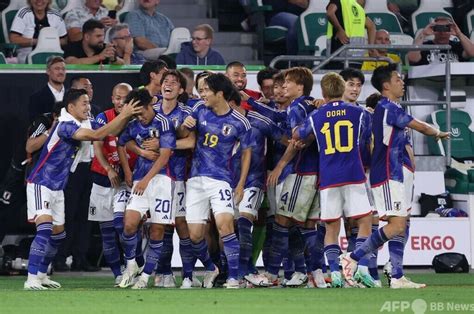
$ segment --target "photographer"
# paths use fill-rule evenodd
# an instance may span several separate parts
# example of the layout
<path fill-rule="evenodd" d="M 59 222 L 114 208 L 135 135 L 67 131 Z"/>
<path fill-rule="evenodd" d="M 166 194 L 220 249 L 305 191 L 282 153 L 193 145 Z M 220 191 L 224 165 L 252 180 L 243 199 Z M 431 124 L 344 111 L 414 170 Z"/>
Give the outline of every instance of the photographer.
<path fill-rule="evenodd" d="M 80 41 L 70 43 L 66 46 L 64 56 L 67 64 L 109 64 L 124 65 L 124 60 L 117 56 L 115 48 L 113 44 L 104 44 L 105 34 L 105 26 L 99 21 L 91 19 L 85 22 L 82 28 L 83 36 L 82 40 Z"/>
<path fill-rule="evenodd" d="M 451 46 L 451 50 L 447 52 L 445 51 L 434 50 L 428 51 L 410 51 L 407 55 L 410 65 L 423 65 L 444 62 L 448 60 L 452 62 L 459 62 L 466 61 L 470 58 L 474 57 L 474 45 L 467 36 L 463 34 L 455 22 L 450 18 L 442 16 L 443 17 L 438 17 L 418 34 L 414 41 L 414 45 L 443 45 L 448 44 Z M 426 37 L 435 35 L 432 40 L 426 40 Z"/>

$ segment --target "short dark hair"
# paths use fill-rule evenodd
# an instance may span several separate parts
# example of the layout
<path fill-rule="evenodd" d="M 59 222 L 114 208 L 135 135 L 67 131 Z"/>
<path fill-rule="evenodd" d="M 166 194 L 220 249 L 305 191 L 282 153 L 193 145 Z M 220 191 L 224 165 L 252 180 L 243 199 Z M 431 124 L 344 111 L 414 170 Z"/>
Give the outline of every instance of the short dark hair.
<path fill-rule="evenodd" d="M 382 97 L 382 95 L 376 92 L 370 95 L 366 98 L 366 107 L 370 108 L 375 109 L 376 106 L 381 99 Z"/>
<path fill-rule="evenodd" d="M 56 115 L 57 116 L 59 116 L 62 108 L 64 107 L 64 105 L 62 101 L 58 101 L 53 105 L 52 112 L 52 113 Z"/>
<path fill-rule="evenodd" d="M 177 65 L 174 59 L 171 57 L 167 55 L 160 55 L 158 58 L 158 60 L 160 60 L 166 63 L 168 68 L 171 69 L 177 69 Z"/>
<path fill-rule="evenodd" d="M 129 103 L 129 102 L 138 100 L 139 102 L 138 106 L 148 107 L 150 104 L 153 98 L 150 94 L 147 89 L 143 88 L 138 88 L 140 89 L 135 89 L 129 92 L 125 100 L 125 103 Z"/>
<path fill-rule="evenodd" d="M 372 76 L 371 81 L 373 87 L 381 93 L 382 93 L 383 89 L 383 84 L 389 82 L 390 82 L 392 76 L 392 72 L 397 71 L 397 64 L 387 64 L 389 65 L 380 66 L 375 69 Z"/>
<path fill-rule="evenodd" d="M 82 33 L 84 34 L 92 32 L 96 29 L 105 29 L 105 27 L 103 23 L 98 20 L 93 19 L 89 19 L 83 24 L 82 29 Z"/>
<path fill-rule="evenodd" d="M 208 86 L 211 91 L 215 93 L 219 92 L 223 92 L 223 95 L 224 99 L 228 100 L 231 96 L 233 92 L 237 92 L 233 84 L 228 77 L 221 73 L 215 73 L 217 74 L 212 74 L 207 77 L 204 79 Z"/>
<path fill-rule="evenodd" d="M 180 85 L 181 88 L 186 89 L 187 84 L 187 80 L 186 79 L 182 73 L 176 70 L 169 70 L 165 72 L 164 72 L 161 79 L 160 84 L 163 84 L 164 81 L 167 76 L 173 76 L 179 81 Z"/>
<path fill-rule="evenodd" d="M 362 85 L 365 83 L 365 79 L 364 75 L 360 70 L 353 68 L 347 68 L 338 73 L 343 77 L 343 78 L 346 82 L 351 79 L 359 79 Z"/>
<path fill-rule="evenodd" d="M 228 63 L 226 66 L 226 73 L 228 69 L 232 67 L 240 67 L 245 68 L 245 65 L 239 61 L 235 61 Z"/>
<path fill-rule="evenodd" d="M 264 68 L 266 69 L 260 70 L 257 74 L 257 82 L 260 87 L 262 86 L 264 80 L 269 79 L 273 79 L 273 76 L 279 72 L 279 70 L 272 68 Z"/>
<path fill-rule="evenodd" d="M 180 72 L 187 77 L 192 78 L 190 79 L 194 79 L 195 73 L 194 75 L 194 71 L 191 68 L 185 67 L 179 69 Z"/>
<path fill-rule="evenodd" d="M 57 63 L 61 62 L 65 63 L 65 61 L 63 57 L 61 56 L 53 55 L 53 56 L 48 57 L 46 65 L 47 69 L 50 69 L 52 65 L 56 64 Z"/>
<path fill-rule="evenodd" d="M 144 63 L 140 69 L 139 75 L 141 83 L 144 85 L 148 85 L 150 82 L 150 74 L 153 73 L 159 73 L 163 68 L 168 67 L 167 63 L 162 60 L 158 60 L 154 61 L 148 61 Z"/>
<path fill-rule="evenodd" d="M 88 79 L 89 81 L 89 78 L 83 75 L 75 75 L 77 76 L 73 76 L 70 80 L 70 84 L 71 88 L 82 79 Z"/>
<path fill-rule="evenodd" d="M 233 101 L 234 101 L 237 106 L 241 106 L 240 105 L 242 99 L 241 98 L 240 92 L 234 87 L 234 89 L 231 94 L 227 100 L 228 102 Z"/>
<path fill-rule="evenodd" d="M 200 80 L 207 77 L 212 74 L 214 74 L 210 71 L 204 70 L 204 71 L 197 74 L 195 80 L 195 87 L 197 91 L 198 89 L 198 84 Z"/>
<path fill-rule="evenodd" d="M 276 84 L 283 85 L 285 81 L 285 77 L 283 72 L 279 71 L 281 72 L 276 73 L 272 78 L 273 78 L 274 84 Z"/>
<path fill-rule="evenodd" d="M 65 93 L 63 100 L 63 105 L 66 109 L 67 111 L 68 107 L 68 104 L 73 103 L 79 99 L 82 95 L 87 95 L 87 91 L 84 89 L 79 89 L 69 88 Z"/>

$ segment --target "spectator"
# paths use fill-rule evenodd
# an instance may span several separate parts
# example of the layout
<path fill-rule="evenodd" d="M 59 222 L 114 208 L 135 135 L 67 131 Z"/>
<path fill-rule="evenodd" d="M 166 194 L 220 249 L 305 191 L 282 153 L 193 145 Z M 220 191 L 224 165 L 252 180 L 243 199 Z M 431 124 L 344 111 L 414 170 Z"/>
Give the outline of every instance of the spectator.
<path fill-rule="evenodd" d="M 91 109 L 91 113 L 94 118 L 98 113 L 102 111 L 97 105 L 93 104 L 93 98 L 94 94 L 93 85 L 89 79 L 90 78 L 88 78 L 84 76 L 76 76 L 71 79 L 71 88 L 76 89 L 83 89 L 87 92 Z"/>
<path fill-rule="evenodd" d="M 46 73 L 48 77 L 48 82 L 46 86 L 32 95 L 31 94 L 28 107 L 29 115 L 29 121 L 31 122 L 38 116 L 43 113 L 51 112 L 55 103 L 63 100 L 65 90 L 64 86 L 64 82 L 66 78 L 66 65 L 64 59 L 59 56 L 53 56 L 48 59 L 46 67 Z"/>
<path fill-rule="evenodd" d="M 387 45 L 391 44 L 390 34 L 386 29 L 381 29 L 376 32 L 375 44 L 382 44 Z M 389 63 L 385 61 L 365 61 L 362 66 L 361 70 L 366 71 L 372 71 L 376 68 L 383 65 L 387 65 Z M 397 63 L 401 62 L 400 57 L 395 54 L 388 53 L 388 49 L 377 49 L 377 53 L 379 57 L 388 57 L 393 60 L 393 62 Z"/>
<path fill-rule="evenodd" d="M 84 31 L 82 28 L 85 22 L 92 19 L 99 20 L 104 26 L 108 28 L 113 26 L 117 24 L 117 20 L 113 19 L 108 16 L 109 11 L 104 7 L 101 6 L 103 0 L 85 0 L 85 2 L 78 7 L 72 10 L 66 14 L 65 20 L 68 33 L 69 41 L 73 42 L 80 41 L 82 38 Z"/>
<path fill-rule="evenodd" d="M 264 97 L 269 100 L 273 100 L 274 96 L 273 90 L 274 84 L 273 76 L 279 72 L 278 70 L 271 68 L 266 68 L 258 72 L 257 77 L 257 82 L 260 88 L 260 90 Z"/>
<path fill-rule="evenodd" d="M 64 56 L 67 64 L 77 64 L 124 64 L 124 60 L 116 56 L 116 50 L 112 44 L 104 44 L 105 35 L 104 26 L 100 21 L 94 20 L 89 20 L 83 24 L 82 30 L 84 35 L 80 41 L 70 43 L 66 46 Z"/>
<path fill-rule="evenodd" d="M 254 99 L 258 99 L 262 97 L 261 93 L 257 91 L 246 89 L 247 81 L 247 74 L 246 70 L 245 65 L 238 61 L 230 62 L 226 67 L 226 71 L 225 75 L 229 78 L 237 89 L 241 92 L 243 92 Z M 241 105 L 245 110 L 251 110 L 251 106 L 247 102 L 246 100 L 242 100 Z"/>
<path fill-rule="evenodd" d="M 134 51 L 134 47 L 133 40 L 130 33 L 129 28 L 127 24 L 117 24 L 110 29 L 109 34 L 109 40 L 114 46 L 116 50 L 116 55 L 124 60 L 124 64 L 128 65 L 133 64 L 144 64 L 145 60 L 142 55 L 139 54 Z"/>
<path fill-rule="evenodd" d="M 60 38 L 60 42 L 63 47 L 67 42 L 67 34 L 65 24 L 58 11 L 50 9 L 51 0 L 47 1 L 43 0 L 28 0 L 29 6 L 21 8 L 17 13 L 14 19 L 10 30 L 9 37 L 11 43 L 19 45 L 21 47 L 18 51 L 18 59 L 19 63 L 25 63 L 27 56 L 36 46 L 40 30 L 45 27 L 52 27 L 56 29 Z"/>
<path fill-rule="evenodd" d="M 125 21 L 129 26 L 137 50 L 141 51 L 146 59 L 152 60 L 156 60 L 161 53 L 165 51 L 169 44 L 171 32 L 174 27 L 171 21 L 164 15 L 158 12 L 157 7 L 161 0 L 139 0 L 139 9 L 128 13 Z"/>
<path fill-rule="evenodd" d="M 143 85 L 149 92 L 151 96 L 156 96 L 161 94 L 161 79 L 164 72 L 168 71 L 168 66 L 164 61 L 160 60 L 154 61 L 148 61 L 143 64 L 140 70 L 140 79 Z"/>
<path fill-rule="evenodd" d="M 328 24 L 328 38 L 330 38 L 330 51 L 332 53 L 338 49 L 343 45 L 351 43 L 354 44 L 365 44 L 365 28 L 367 29 L 368 41 L 369 44 L 374 44 L 376 28 L 374 24 L 365 14 L 363 7 L 365 0 L 330 0 L 326 10 L 329 23 Z M 363 51 L 351 51 L 351 56 L 363 55 Z M 376 51 L 369 51 L 369 55 L 376 56 Z M 350 27 L 349 27 L 345 24 L 350 24 Z"/>
<path fill-rule="evenodd" d="M 430 45 L 443 45 L 448 44 L 451 46 L 451 50 L 447 52 L 441 52 L 436 50 L 426 51 L 410 51 L 407 55 L 409 61 L 411 65 L 424 65 L 432 63 L 438 63 L 447 61 L 454 62 L 467 61 L 468 58 L 474 57 L 474 45 L 467 36 L 462 33 L 456 23 L 448 17 L 442 16 L 438 17 L 418 34 L 414 41 L 414 45 L 419 45 L 423 44 Z M 426 36 L 434 35 L 433 40 L 426 40 Z M 455 36 L 460 40 L 451 40 L 451 36 Z"/>
<path fill-rule="evenodd" d="M 176 63 L 186 65 L 225 65 L 224 59 L 219 52 L 211 48 L 211 46 L 213 39 L 214 29 L 208 24 L 203 24 L 196 26 L 192 34 L 192 41 L 181 44 L 181 49 L 176 58 Z"/>

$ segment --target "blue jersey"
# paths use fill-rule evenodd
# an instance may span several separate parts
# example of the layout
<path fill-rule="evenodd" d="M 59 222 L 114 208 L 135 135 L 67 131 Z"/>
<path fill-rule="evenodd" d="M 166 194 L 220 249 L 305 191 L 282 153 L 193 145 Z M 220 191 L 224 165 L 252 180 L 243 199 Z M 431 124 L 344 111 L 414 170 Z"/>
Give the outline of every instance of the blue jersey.
<path fill-rule="evenodd" d="M 245 185 L 245 188 L 256 187 L 264 190 L 265 184 L 266 172 L 267 138 L 277 142 L 281 140 L 285 134 L 284 130 L 279 127 L 269 119 L 254 111 L 246 111 L 246 117 L 249 121 L 252 128 L 251 129 L 252 148 L 251 161 L 249 171 Z M 233 162 L 235 174 L 233 188 L 237 184 L 240 177 L 240 160 L 241 155 L 239 149 L 239 154 L 236 154 Z M 289 138 L 291 134 L 286 134 Z"/>
<path fill-rule="evenodd" d="M 295 158 L 294 171 L 300 175 L 310 175 L 317 174 L 319 170 L 318 151 L 316 144 L 313 142 L 307 147 L 298 152 Z M 301 96 L 293 101 L 287 109 L 288 113 L 287 122 L 292 130 L 301 125 L 305 122 L 312 111 L 317 108 L 312 104 L 313 98 L 305 96 Z"/>
<path fill-rule="evenodd" d="M 186 105 L 187 107 L 188 105 L 189 109 L 192 109 L 196 104 L 200 103 L 204 103 L 205 102 L 201 99 L 197 98 L 191 98 L 187 100 Z"/>
<path fill-rule="evenodd" d="M 55 191 L 64 190 L 67 182 L 71 166 L 74 160 L 75 156 L 81 145 L 80 141 L 73 139 L 73 136 L 80 127 L 79 124 L 73 121 L 67 121 L 58 123 L 43 146 L 39 159 L 27 180 L 29 182 L 44 186 Z"/>
<path fill-rule="evenodd" d="M 364 109 L 363 118 L 363 123 L 364 127 L 361 131 L 365 133 L 360 136 L 361 143 L 360 141 L 360 152 L 362 161 L 365 169 L 369 169 L 370 167 L 371 156 L 372 134 L 372 114 L 368 111 Z M 358 107 L 362 108 L 357 104 Z"/>
<path fill-rule="evenodd" d="M 374 145 L 372 157 L 370 176 L 370 182 L 373 187 L 379 186 L 389 180 L 403 182 L 403 174 L 402 170 L 403 162 L 403 156 L 406 142 L 405 129 L 409 123 L 413 120 L 413 117 L 407 114 L 403 108 L 398 104 L 389 100 L 384 96 L 376 106 L 373 118 L 372 130 L 374 138 Z"/>
<path fill-rule="evenodd" d="M 175 150 L 169 161 L 169 165 L 176 177 L 174 178 L 178 181 L 184 181 L 186 178 L 186 171 L 187 159 L 189 154 L 189 150 Z M 180 102 L 169 114 L 165 114 L 162 109 L 161 100 L 156 111 L 161 114 L 167 118 L 171 121 L 176 131 L 179 128 L 189 114 L 191 114 L 191 109 Z"/>
<path fill-rule="evenodd" d="M 129 141 L 134 140 L 139 147 L 141 147 L 144 140 L 155 137 L 159 139 L 160 148 L 166 148 L 175 149 L 176 145 L 176 139 L 174 127 L 170 120 L 162 115 L 157 113 L 153 120 L 147 125 L 142 125 L 138 119 L 136 119 L 130 122 L 120 136 L 118 143 L 120 146 L 124 146 Z M 141 180 L 148 172 L 151 168 L 154 162 L 141 156 L 138 156 L 133 175 L 133 181 Z M 175 179 L 175 175 L 170 167 L 169 168 L 169 162 L 167 166 L 162 168 L 159 173 Z"/>
<path fill-rule="evenodd" d="M 225 115 L 216 115 L 213 111 L 202 104 L 198 104 L 193 108 L 192 117 L 196 119 L 197 140 L 197 144 L 194 152 L 191 173 L 191 177 L 202 176 L 209 177 L 218 180 L 225 181 L 231 184 L 234 176 L 231 163 L 232 157 L 237 151 L 239 144 L 241 149 L 246 149 L 252 146 L 251 138 L 250 125 L 248 120 L 241 114 L 231 109 Z"/>
<path fill-rule="evenodd" d="M 341 101 L 335 101 L 324 105 L 310 115 L 309 119 L 305 123 L 298 131 L 301 138 L 307 138 L 312 132 L 315 136 L 319 149 L 319 163 L 321 168 L 320 175 L 320 189 L 326 188 L 366 182 L 366 178 L 365 173 L 360 155 L 360 136 L 368 132 L 363 132 L 364 126 L 364 111 L 362 108 L 345 103 Z"/>
<path fill-rule="evenodd" d="M 273 107 L 275 106 L 270 105 L 266 105 L 262 103 L 256 101 L 252 98 L 249 98 L 247 102 L 252 108 L 254 110 L 264 116 L 270 119 L 275 123 L 278 123 L 286 120 L 287 118 L 287 111 L 285 110 L 278 110 Z"/>
<path fill-rule="evenodd" d="M 403 153 L 403 165 L 411 171 L 414 172 L 414 168 L 415 168 L 411 161 L 410 156 L 407 149 L 406 148 L 407 145 L 411 147 L 412 147 L 411 141 L 411 137 L 408 128 L 405 128 L 405 145 Z"/>

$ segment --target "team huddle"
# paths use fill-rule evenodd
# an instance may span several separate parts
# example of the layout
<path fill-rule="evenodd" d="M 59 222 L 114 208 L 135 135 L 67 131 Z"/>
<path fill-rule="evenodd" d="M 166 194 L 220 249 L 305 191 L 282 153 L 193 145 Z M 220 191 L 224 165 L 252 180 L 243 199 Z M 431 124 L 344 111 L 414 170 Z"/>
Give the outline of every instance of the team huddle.
<path fill-rule="evenodd" d="M 74 172 L 78 156 L 93 143 L 95 156 L 91 168 L 93 184 L 90 201 L 89 219 L 99 221 L 105 260 L 114 274 L 116 287 L 146 290 L 151 275 L 155 272 L 155 286 L 176 287 L 171 265 L 174 228 L 179 236 L 179 251 L 182 263 L 182 288 L 213 287 L 219 274 L 226 273 L 225 288 L 285 286 L 294 287 L 305 285 L 312 288 L 343 287 L 381 287 L 377 266 L 377 249 L 387 241 L 392 264 L 390 288 L 421 288 L 425 285 L 412 282 L 403 275 L 403 253 L 408 233 L 415 166 L 408 128 L 445 140 L 450 135 L 413 118 L 398 103 L 404 93 L 404 82 L 394 66 L 388 65 L 375 69 L 370 82 L 381 93 L 370 98 L 367 108 L 356 103 L 365 79 L 359 70 L 345 69 L 339 74 L 331 72 L 323 76 L 321 83 L 323 99 L 312 99 L 313 75 L 309 69 L 301 67 L 291 68 L 273 76 L 274 99 L 255 99 L 223 74 L 204 73 L 196 83 L 201 99 L 182 103 L 177 100 L 186 89 L 186 78 L 178 71 L 165 69 L 160 78 L 161 91 L 154 94 L 145 88 L 133 89 L 126 83 L 116 84 L 112 96 L 113 107 L 90 120 L 88 95 L 85 90 L 70 89 L 64 96 L 64 107 L 27 181 L 28 218 L 36 224 L 37 232 L 30 249 L 27 280 L 23 287 L 31 291 L 62 287 L 45 273 L 64 237 L 64 189 L 70 171 Z M 258 273 L 252 257 L 258 244 L 254 240 L 255 222 L 265 216 L 266 228 L 262 251 L 265 272 Z M 349 240 L 349 253 L 342 254 L 338 240 L 342 220 Z M 203 283 L 193 274 L 197 259 L 204 265 Z M 379 229 L 378 219 L 385 219 L 388 224 Z M 143 250 L 142 238 L 145 233 L 148 240 Z M 122 271 L 121 254 L 127 265 Z M 285 278 L 278 278 L 282 266 Z"/>

